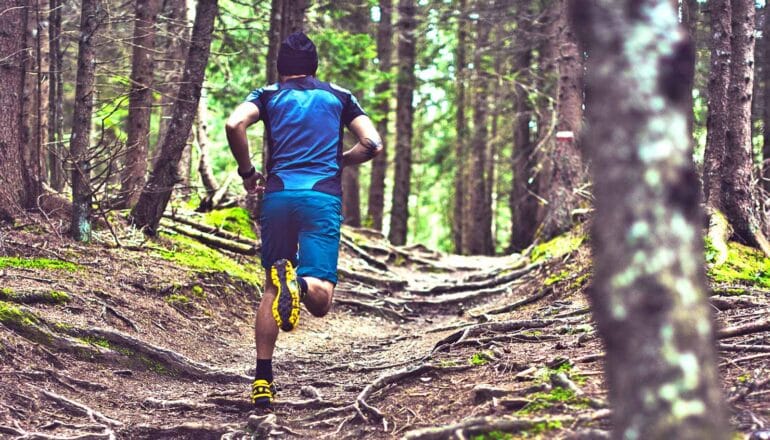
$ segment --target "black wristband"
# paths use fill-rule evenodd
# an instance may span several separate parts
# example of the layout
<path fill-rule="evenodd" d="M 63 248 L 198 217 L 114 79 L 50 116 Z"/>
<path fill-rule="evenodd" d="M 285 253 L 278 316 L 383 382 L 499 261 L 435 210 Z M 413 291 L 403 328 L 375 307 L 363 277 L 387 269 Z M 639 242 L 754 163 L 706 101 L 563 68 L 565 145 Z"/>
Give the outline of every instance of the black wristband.
<path fill-rule="evenodd" d="M 247 179 L 255 175 L 257 172 L 254 166 L 252 166 L 247 172 L 243 173 L 240 172 L 240 170 L 237 171 L 239 176 L 243 179 Z"/>

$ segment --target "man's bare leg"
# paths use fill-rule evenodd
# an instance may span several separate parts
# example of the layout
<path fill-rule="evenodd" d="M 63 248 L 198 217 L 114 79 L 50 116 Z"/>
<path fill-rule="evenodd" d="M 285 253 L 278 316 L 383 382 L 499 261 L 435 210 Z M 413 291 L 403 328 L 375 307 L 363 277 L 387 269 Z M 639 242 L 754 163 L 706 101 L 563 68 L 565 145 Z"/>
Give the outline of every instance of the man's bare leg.
<path fill-rule="evenodd" d="M 256 343 L 257 359 L 271 359 L 272 357 L 279 330 L 271 311 L 273 301 L 277 292 L 277 288 L 273 283 L 269 274 L 266 276 L 264 292 L 258 308 L 255 325 L 255 339 Z"/>
<path fill-rule="evenodd" d="M 316 317 L 323 317 L 328 313 L 331 307 L 332 303 L 334 288 L 334 284 L 328 281 L 312 277 L 303 277 L 307 285 L 307 292 L 303 301 L 309 312 Z"/>

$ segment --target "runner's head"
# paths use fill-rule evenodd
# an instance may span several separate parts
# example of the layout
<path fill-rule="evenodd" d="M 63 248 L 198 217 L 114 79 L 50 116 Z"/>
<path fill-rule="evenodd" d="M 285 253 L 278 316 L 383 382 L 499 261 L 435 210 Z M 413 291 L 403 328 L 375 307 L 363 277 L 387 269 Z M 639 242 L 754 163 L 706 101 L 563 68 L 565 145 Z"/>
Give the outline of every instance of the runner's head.
<path fill-rule="evenodd" d="M 288 36 L 281 45 L 277 62 L 277 68 L 279 75 L 283 76 L 298 75 L 315 75 L 318 64 L 318 58 L 316 48 L 313 42 L 302 32 L 295 32 Z"/>

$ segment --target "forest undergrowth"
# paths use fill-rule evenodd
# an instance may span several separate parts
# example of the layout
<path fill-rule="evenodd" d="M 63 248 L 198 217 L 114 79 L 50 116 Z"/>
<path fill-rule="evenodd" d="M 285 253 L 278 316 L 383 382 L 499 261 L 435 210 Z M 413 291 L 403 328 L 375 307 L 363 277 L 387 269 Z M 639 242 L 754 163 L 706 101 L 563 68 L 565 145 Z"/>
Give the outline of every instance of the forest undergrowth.
<path fill-rule="evenodd" d="M 303 313 L 298 330 L 280 336 L 274 360 L 279 391 L 274 414 L 253 413 L 247 398 L 254 365 L 253 320 L 263 274 L 248 219 L 237 209 L 204 217 L 181 211 L 164 219 L 160 238 L 151 242 L 115 221 L 88 247 L 57 236 L 52 223 L 37 219 L 0 230 L 0 438 L 77 439 L 123 438 L 226 439 L 257 438 L 405 439 L 608 438 L 609 409 L 603 375 L 603 349 L 592 321 L 585 291 L 591 284 L 590 242 L 583 227 L 519 254 L 496 257 L 465 257 L 439 253 L 421 246 L 393 247 L 375 230 L 343 228 L 339 283 L 332 314 L 320 320 Z M 719 325 L 718 342 L 723 389 L 731 407 L 732 427 L 738 436 L 768 425 L 770 410 L 765 403 L 770 393 L 770 261 L 751 249 L 730 242 L 727 262 L 709 267 L 712 306 Z"/>

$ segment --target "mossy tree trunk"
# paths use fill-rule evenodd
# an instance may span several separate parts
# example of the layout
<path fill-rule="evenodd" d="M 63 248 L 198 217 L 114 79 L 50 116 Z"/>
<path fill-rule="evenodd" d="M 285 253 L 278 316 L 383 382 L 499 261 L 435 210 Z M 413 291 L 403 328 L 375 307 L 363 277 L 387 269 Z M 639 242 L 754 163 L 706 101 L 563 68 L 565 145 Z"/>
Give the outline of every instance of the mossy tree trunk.
<path fill-rule="evenodd" d="M 661 439 L 727 439 L 726 419 L 719 386 L 712 319 L 707 300 L 698 185 L 687 129 L 688 86 L 682 70 L 674 67 L 690 59 L 691 45 L 679 25 L 676 12 L 668 0 L 580 0 L 572 11 L 578 29 L 582 30 L 589 52 L 588 87 L 591 94 L 585 141 L 593 166 L 596 203 L 593 231 L 595 278 L 590 294 L 595 317 L 607 350 L 606 363 L 614 438 Z"/>
<path fill-rule="evenodd" d="M 172 119 L 150 177 L 144 187 L 137 204 L 131 212 L 131 220 L 134 225 L 144 229 L 147 234 L 154 235 L 175 185 L 179 182 L 178 165 L 190 134 L 194 117 L 196 113 L 207 62 L 209 57 L 214 21 L 218 11 L 217 0 L 200 0 L 197 5 L 195 21 L 181 85 L 177 94 Z"/>

